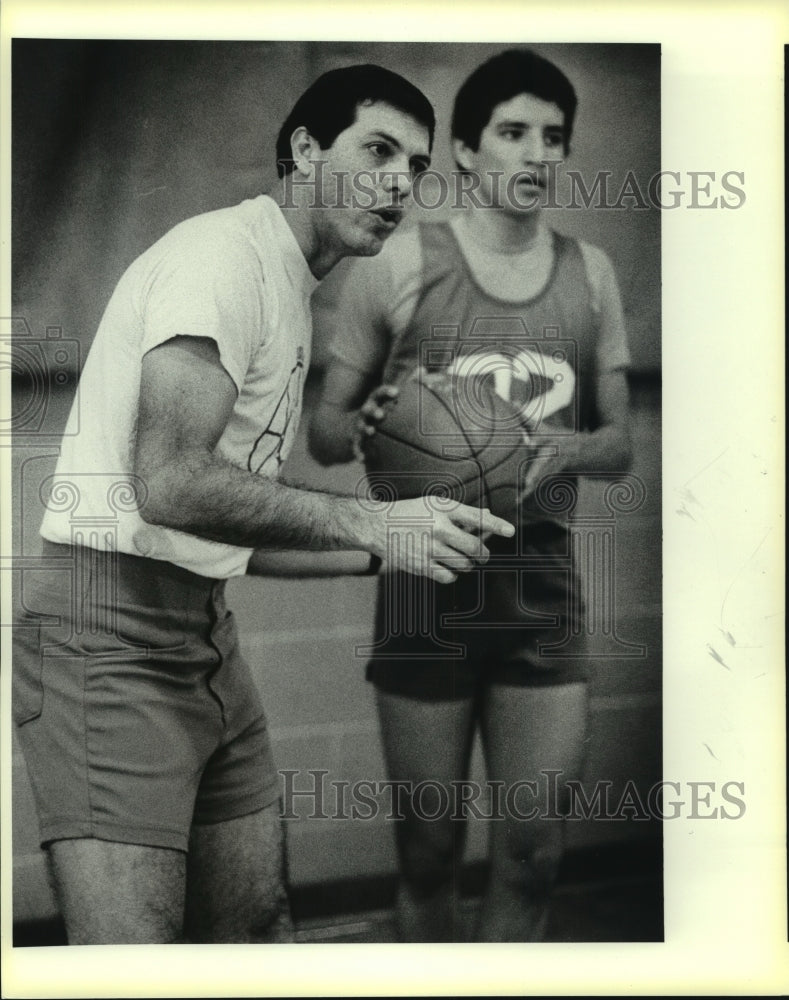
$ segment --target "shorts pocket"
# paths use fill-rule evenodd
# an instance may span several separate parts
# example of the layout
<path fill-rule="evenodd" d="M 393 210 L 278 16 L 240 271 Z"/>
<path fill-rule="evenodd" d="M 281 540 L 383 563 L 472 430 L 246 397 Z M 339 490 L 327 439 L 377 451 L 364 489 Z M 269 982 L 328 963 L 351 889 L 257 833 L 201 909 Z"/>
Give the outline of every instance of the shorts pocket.
<path fill-rule="evenodd" d="M 43 706 L 43 657 L 41 647 L 41 627 L 37 624 L 19 624 L 14 627 L 13 650 L 12 717 L 16 725 L 20 726 L 40 716 Z"/>

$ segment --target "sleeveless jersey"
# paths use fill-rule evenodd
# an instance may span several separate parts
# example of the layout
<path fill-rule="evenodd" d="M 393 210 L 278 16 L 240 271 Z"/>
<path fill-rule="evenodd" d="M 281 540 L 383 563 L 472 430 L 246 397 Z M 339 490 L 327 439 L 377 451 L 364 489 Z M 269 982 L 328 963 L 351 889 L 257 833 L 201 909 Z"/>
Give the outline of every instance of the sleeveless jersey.
<path fill-rule="evenodd" d="M 383 383 L 397 383 L 419 364 L 431 371 L 447 370 L 459 375 L 488 374 L 494 378 L 497 392 L 520 407 L 525 425 L 537 441 L 540 433 L 559 434 L 594 429 L 597 423 L 594 402 L 597 326 L 584 260 L 577 240 L 553 232 L 553 266 L 544 289 L 534 297 L 514 302 L 499 299 L 482 289 L 471 271 L 455 235 L 448 223 L 432 223 L 419 225 L 424 275 L 420 295 L 409 323 L 392 345 L 383 376 Z"/>
<path fill-rule="evenodd" d="M 381 381 L 396 384 L 421 364 L 429 370 L 493 377 L 496 392 L 518 405 L 530 437 L 539 443 L 540 433 L 554 437 L 595 427 L 594 394 L 598 325 L 584 259 L 578 241 L 552 232 L 553 263 L 542 292 L 515 303 L 499 299 L 484 290 L 474 276 L 450 225 L 432 223 L 419 226 L 422 255 L 422 279 L 412 316 L 401 333 L 394 336 Z M 401 635 L 392 629 L 391 582 L 379 586 L 376 625 L 378 642 L 367 675 L 387 690 L 404 691 L 419 678 L 417 690 L 432 690 L 431 684 L 445 683 L 452 693 L 466 682 L 466 673 L 482 666 L 484 676 L 491 676 L 491 665 L 507 683 L 527 675 L 532 683 L 556 683 L 577 679 L 582 674 L 576 660 L 568 664 L 540 657 L 540 642 L 554 642 L 571 627 L 576 628 L 581 605 L 574 578 L 561 563 L 568 551 L 567 515 L 542 508 L 534 493 L 520 504 L 517 515 L 524 531 L 510 540 L 493 536 L 486 542 L 493 558 L 481 571 L 461 575 L 452 585 L 443 586 L 401 575 L 397 599 L 411 608 L 430 608 L 429 627 L 423 633 Z M 432 660 L 460 641 L 464 651 L 448 674 L 437 672 Z M 518 553 L 527 558 L 516 566 L 497 560 Z"/>

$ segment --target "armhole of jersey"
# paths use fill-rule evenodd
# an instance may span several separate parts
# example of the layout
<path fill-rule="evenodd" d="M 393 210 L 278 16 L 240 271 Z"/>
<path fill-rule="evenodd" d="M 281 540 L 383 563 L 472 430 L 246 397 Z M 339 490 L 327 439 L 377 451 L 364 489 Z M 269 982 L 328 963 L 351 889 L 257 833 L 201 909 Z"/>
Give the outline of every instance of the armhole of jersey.
<path fill-rule="evenodd" d="M 393 346 L 408 328 L 416 310 L 422 286 L 424 252 L 423 239 L 423 224 L 419 223 L 404 233 L 396 254 L 392 253 L 388 262 L 390 268 L 392 289 L 397 291 L 386 313 L 389 338 L 387 358 Z"/>
<path fill-rule="evenodd" d="M 599 353 L 602 318 L 602 282 L 604 270 L 608 269 L 613 275 L 614 283 L 617 277 L 613 273 L 613 266 L 607 254 L 600 248 L 579 240 L 579 246 L 583 255 L 585 271 L 589 285 L 593 316 L 595 321 L 597 350 Z M 632 366 L 632 358 L 627 337 L 626 326 L 624 330 L 626 356 L 619 362 L 607 368 L 611 371 L 626 371 Z"/>
<path fill-rule="evenodd" d="M 590 294 L 590 302 L 595 319 L 599 320 L 601 309 L 601 294 L 600 290 L 601 270 L 603 263 L 607 262 L 607 258 L 599 248 L 582 240 L 578 240 L 578 245 L 583 261 L 586 278 Z"/>

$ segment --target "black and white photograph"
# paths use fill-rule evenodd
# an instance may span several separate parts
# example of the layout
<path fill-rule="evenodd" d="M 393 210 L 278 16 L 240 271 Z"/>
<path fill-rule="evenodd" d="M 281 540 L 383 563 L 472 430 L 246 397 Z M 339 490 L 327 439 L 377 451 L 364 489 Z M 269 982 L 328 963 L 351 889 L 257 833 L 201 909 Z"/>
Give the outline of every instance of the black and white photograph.
<path fill-rule="evenodd" d="M 237 31 L 196 28 L 176 15 L 167 27 L 53 29 L 45 20 L 3 24 L 6 247 L 1 325 L 3 385 L 3 946 L 14 966 L 84 976 L 85 996 L 353 994 L 630 991 L 640 973 L 671 994 L 754 980 L 785 985 L 787 953 L 782 611 L 781 274 L 757 266 L 781 241 L 767 229 L 746 281 L 732 282 L 769 199 L 763 180 L 780 176 L 754 157 L 743 123 L 755 85 L 730 105 L 736 127 L 705 146 L 698 107 L 721 111 L 706 87 L 685 79 L 673 32 L 545 30 L 529 31 L 523 5 L 504 5 L 498 23 L 457 16 L 464 30 L 385 32 L 382 18 L 308 22 L 250 3 L 256 17 Z M 727 975 L 724 898 L 758 940 Z M 732 331 L 758 323 L 761 375 L 743 372 Z M 93 985 L 93 960 L 124 979 Z M 126 945 L 155 946 L 143 971 Z M 631 955 L 622 979 L 603 956 Z M 768 47 L 753 16 L 752 51 Z M 396 967 L 380 981 L 375 955 Z"/>

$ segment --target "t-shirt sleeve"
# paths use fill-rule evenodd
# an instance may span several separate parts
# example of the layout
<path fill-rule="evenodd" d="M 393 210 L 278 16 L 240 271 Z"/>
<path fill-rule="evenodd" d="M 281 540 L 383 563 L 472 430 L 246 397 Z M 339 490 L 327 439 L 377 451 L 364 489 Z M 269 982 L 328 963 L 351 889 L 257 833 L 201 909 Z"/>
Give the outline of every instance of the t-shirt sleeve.
<path fill-rule="evenodd" d="M 410 317 L 414 304 L 414 290 L 421 267 L 420 244 L 416 229 L 392 238 L 378 255 L 368 258 L 357 258 L 351 262 L 337 296 L 335 307 L 321 317 L 331 356 L 366 374 L 382 373 L 394 338 Z"/>
<path fill-rule="evenodd" d="M 209 337 L 217 343 L 222 364 L 240 392 L 255 352 L 260 345 L 264 328 L 265 290 L 259 261 L 251 245 L 226 233 L 206 229 L 170 237 L 166 246 L 159 249 L 159 258 L 152 269 L 143 294 L 142 311 L 142 353 L 176 336 Z"/>
<path fill-rule="evenodd" d="M 603 250 L 588 244 L 581 244 L 592 293 L 592 305 L 598 317 L 597 365 L 599 371 L 610 371 L 630 368 L 631 358 L 620 292 L 613 265 Z"/>

